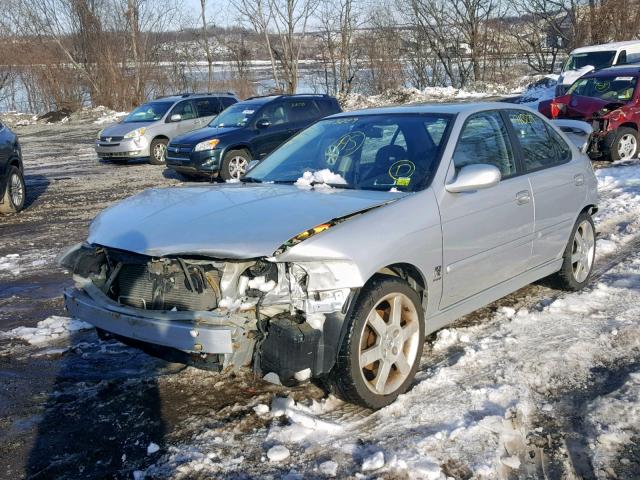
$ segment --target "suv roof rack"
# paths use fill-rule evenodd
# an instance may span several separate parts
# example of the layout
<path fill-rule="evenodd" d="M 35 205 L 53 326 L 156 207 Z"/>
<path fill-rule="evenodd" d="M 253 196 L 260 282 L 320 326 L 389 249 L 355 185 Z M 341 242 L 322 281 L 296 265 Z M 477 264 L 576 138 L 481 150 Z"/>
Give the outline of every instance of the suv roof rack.
<path fill-rule="evenodd" d="M 235 93 L 231 91 L 212 91 L 210 92 L 186 92 L 167 95 L 156 97 L 156 99 L 160 99 L 172 97 L 176 97 L 187 98 L 191 96 L 202 95 L 202 96 L 207 95 L 226 95 L 235 96 Z"/>
<path fill-rule="evenodd" d="M 278 98 L 283 97 L 297 97 L 301 96 L 324 97 L 329 97 L 329 94 L 313 93 L 301 93 L 297 94 L 269 94 L 252 96 L 245 99 L 246 100 L 258 99 L 259 98 L 274 97 Z"/>

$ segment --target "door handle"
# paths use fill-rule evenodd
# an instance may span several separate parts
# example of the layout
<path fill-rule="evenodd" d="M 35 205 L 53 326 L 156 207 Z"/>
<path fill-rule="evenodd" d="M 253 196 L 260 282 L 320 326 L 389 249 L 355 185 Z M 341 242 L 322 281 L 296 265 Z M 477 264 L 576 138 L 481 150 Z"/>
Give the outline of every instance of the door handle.
<path fill-rule="evenodd" d="M 528 204 L 530 202 L 531 198 L 529 191 L 525 190 L 521 191 L 516 194 L 516 202 L 520 205 Z"/>
<path fill-rule="evenodd" d="M 576 174 L 574 177 L 574 182 L 576 186 L 580 186 L 584 185 L 585 179 L 584 180 L 584 175 L 580 174 Z"/>

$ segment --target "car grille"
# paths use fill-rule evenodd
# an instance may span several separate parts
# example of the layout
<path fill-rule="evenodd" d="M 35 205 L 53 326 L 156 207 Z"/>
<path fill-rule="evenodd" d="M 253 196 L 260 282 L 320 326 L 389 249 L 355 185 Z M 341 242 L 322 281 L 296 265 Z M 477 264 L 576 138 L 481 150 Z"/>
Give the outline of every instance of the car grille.
<path fill-rule="evenodd" d="M 116 142 L 121 141 L 125 138 L 122 136 L 101 136 L 100 139 L 100 141 L 105 142 Z"/>
<path fill-rule="evenodd" d="M 184 273 L 175 273 L 170 276 L 164 276 L 154 275 L 149 272 L 147 265 L 137 264 L 125 264 L 120 271 L 117 280 L 118 291 L 117 302 L 137 308 L 152 310 L 168 310 L 172 309 L 194 311 L 207 311 L 216 308 L 219 300 L 219 293 L 213 290 L 208 282 L 203 285 L 192 278 L 192 284 L 196 287 L 196 291 L 192 291 Z M 219 278 L 214 278 L 215 285 L 219 284 Z M 199 286 L 201 293 L 197 291 Z"/>
<path fill-rule="evenodd" d="M 167 149 L 167 156 L 170 158 L 185 159 L 189 159 L 191 153 L 193 149 L 193 146 L 189 145 L 170 144 Z"/>

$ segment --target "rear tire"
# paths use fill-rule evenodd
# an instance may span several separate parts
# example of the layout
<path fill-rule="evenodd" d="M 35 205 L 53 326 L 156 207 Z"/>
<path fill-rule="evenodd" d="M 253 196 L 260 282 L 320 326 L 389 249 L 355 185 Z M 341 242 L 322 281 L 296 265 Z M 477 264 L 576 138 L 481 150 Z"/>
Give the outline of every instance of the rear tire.
<path fill-rule="evenodd" d="M 563 254 L 563 263 L 561 269 L 555 274 L 549 277 L 550 285 L 554 288 L 570 291 L 575 291 L 583 289 L 589 282 L 592 275 L 595 256 L 596 244 L 596 234 L 594 224 L 590 214 L 583 212 L 579 216 L 572 230 L 570 238 Z"/>
<path fill-rule="evenodd" d="M 243 149 L 238 150 L 232 150 L 226 153 L 223 160 L 220 171 L 220 177 L 224 180 L 239 179 L 246 173 L 251 157 L 248 151 Z"/>
<path fill-rule="evenodd" d="M 629 160 L 638 156 L 638 147 L 639 143 L 638 138 L 638 133 L 635 129 L 627 127 L 619 127 L 615 132 L 609 148 L 610 160 L 614 161 L 621 160 Z"/>
<path fill-rule="evenodd" d="M 419 365 L 424 343 L 424 317 L 419 296 L 406 282 L 394 276 L 378 276 L 362 289 L 354 308 L 346 320 L 348 330 L 342 342 L 335 365 L 327 379 L 328 387 L 344 400 L 374 409 L 378 409 L 390 404 L 401 394 L 407 390 L 414 378 Z"/>
<path fill-rule="evenodd" d="M 18 168 L 14 166 L 10 166 L 8 169 L 5 188 L 2 194 L 2 203 L 0 203 L 0 213 L 6 214 L 20 212 L 24 207 L 26 196 L 26 189 L 24 179 L 22 174 Z"/>
<path fill-rule="evenodd" d="M 166 159 L 168 140 L 161 138 L 153 139 L 150 145 L 150 152 L 149 163 L 156 165 L 163 165 L 166 163 Z"/>

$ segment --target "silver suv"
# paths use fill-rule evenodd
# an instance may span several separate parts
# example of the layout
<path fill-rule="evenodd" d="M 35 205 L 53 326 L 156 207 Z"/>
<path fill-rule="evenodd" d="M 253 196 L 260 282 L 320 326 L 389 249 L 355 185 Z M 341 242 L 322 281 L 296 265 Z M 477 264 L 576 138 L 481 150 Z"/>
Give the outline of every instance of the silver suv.
<path fill-rule="evenodd" d="M 119 123 L 106 127 L 98 133 L 95 148 L 98 157 L 118 163 L 124 163 L 133 158 L 148 158 L 151 164 L 165 164 L 167 145 L 173 137 L 205 126 L 224 109 L 238 101 L 234 94 L 229 93 L 186 94 L 159 98 L 138 107 L 134 110 Z"/>
<path fill-rule="evenodd" d="M 62 263 L 73 272 L 77 287 L 64 292 L 69 313 L 96 326 L 100 332 L 139 346 L 170 347 L 187 361 L 221 369 L 249 366 L 262 373 L 274 372 L 285 385 L 315 377 L 347 400 L 374 408 L 382 408 L 408 389 L 419 366 L 425 336 L 468 313 L 544 277 L 560 289 L 579 290 L 590 282 L 596 246 L 592 214 L 597 210 L 597 181 L 588 158 L 557 128 L 535 111 L 510 104 L 490 103 L 386 108 L 345 113 L 322 119 L 282 145 L 236 183 L 147 190 L 102 212 L 90 226 L 88 241 L 63 256 Z"/>

